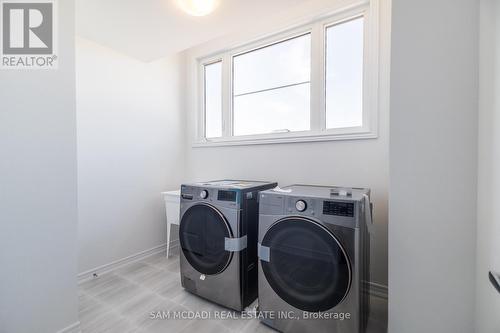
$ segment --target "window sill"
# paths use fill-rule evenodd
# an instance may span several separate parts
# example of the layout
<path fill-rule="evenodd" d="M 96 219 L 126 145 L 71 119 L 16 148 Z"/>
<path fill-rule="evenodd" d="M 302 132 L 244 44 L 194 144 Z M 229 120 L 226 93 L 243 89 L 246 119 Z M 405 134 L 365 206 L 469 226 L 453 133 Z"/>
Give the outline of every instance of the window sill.
<path fill-rule="evenodd" d="M 360 132 L 358 133 L 345 133 L 341 134 L 323 133 L 315 134 L 309 133 L 305 134 L 295 133 L 288 133 L 281 135 L 272 134 L 266 135 L 239 136 L 235 137 L 221 138 L 206 140 L 200 140 L 192 144 L 193 148 L 215 147 L 232 146 L 262 145 L 269 144 L 299 143 L 350 140 L 373 139 L 379 138 L 376 132 Z"/>

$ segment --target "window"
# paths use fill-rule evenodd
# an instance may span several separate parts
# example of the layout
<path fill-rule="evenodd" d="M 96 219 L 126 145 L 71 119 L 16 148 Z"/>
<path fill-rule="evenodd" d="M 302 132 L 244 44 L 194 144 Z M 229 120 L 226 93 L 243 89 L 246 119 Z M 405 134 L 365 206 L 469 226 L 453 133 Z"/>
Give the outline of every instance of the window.
<path fill-rule="evenodd" d="M 200 114 L 201 125 L 198 134 L 198 145 L 222 144 L 235 144 L 333 140 L 351 138 L 376 138 L 378 64 L 376 35 L 370 32 L 377 22 L 369 4 L 363 4 L 273 36 L 197 60 L 201 70 L 202 88 Z"/>
<path fill-rule="evenodd" d="M 281 132 L 302 131 L 310 129 L 310 80 L 311 64 L 310 45 L 311 41 L 310 34 L 297 37 L 239 55 L 233 57 L 233 100 L 234 136 Z"/>
<path fill-rule="evenodd" d="M 363 92 L 363 18 L 359 18 L 326 28 L 326 128 L 341 128 L 358 127 L 362 126 Z"/>

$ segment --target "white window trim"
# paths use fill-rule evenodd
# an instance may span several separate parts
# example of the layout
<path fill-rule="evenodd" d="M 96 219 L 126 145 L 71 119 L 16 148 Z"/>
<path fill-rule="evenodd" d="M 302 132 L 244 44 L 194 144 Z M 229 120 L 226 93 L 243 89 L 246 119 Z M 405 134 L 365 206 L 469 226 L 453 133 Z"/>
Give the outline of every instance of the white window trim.
<path fill-rule="evenodd" d="M 192 147 L 208 147 L 284 143 L 329 141 L 363 139 L 373 139 L 378 137 L 378 105 L 379 83 L 379 11 L 378 0 L 361 1 L 349 7 L 329 13 L 299 26 L 292 27 L 254 41 L 216 52 L 211 55 L 197 58 L 198 88 L 196 127 L 196 137 Z M 232 136 L 232 111 L 233 93 L 232 89 L 233 56 L 244 53 L 309 33 L 311 32 L 311 129 L 306 131 L 261 134 L 241 136 Z M 363 106 L 363 126 L 359 127 L 330 129 L 326 129 L 326 69 L 325 65 L 326 55 L 326 43 L 325 34 L 327 27 L 353 19 L 360 16 L 364 16 L 364 49 Z M 205 139 L 205 119 L 204 92 L 205 86 L 204 65 L 223 60 L 222 75 L 222 137 Z"/>

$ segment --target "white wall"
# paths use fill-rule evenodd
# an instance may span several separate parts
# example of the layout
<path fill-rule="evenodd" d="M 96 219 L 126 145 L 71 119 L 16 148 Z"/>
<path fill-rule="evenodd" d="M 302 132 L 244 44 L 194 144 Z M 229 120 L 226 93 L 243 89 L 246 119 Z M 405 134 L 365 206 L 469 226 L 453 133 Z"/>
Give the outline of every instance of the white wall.
<path fill-rule="evenodd" d="M 55 70 L 0 70 L 0 289 L 0 333 L 53 333 L 77 322 L 77 251 L 76 247 L 77 231 L 77 190 L 75 85 L 74 62 L 74 0 L 58 1 L 59 39 L 59 68 Z"/>
<path fill-rule="evenodd" d="M 79 272 L 84 272 L 165 243 L 166 227 L 164 205 L 160 192 L 179 188 L 184 170 L 183 118 L 181 108 L 183 59 L 180 55 L 148 63 L 131 58 L 81 38 L 77 38 L 77 79 L 79 219 Z"/>
<path fill-rule="evenodd" d="M 394 0 L 392 23 L 390 147 L 389 228 L 389 333 L 429 332 L 450 333 L 474 333 L 474 318 L 476 223 L 478 72 L 478 0 L 448 0 L 434 1 Z"/>
<path fill-rule="evenodd" d="M 500 273 L 500 214 L 498 209 L 500 181 L 500 122 L 500 87 L 498 83 L 500 78 L 500 4 L 495 0 L 481 0 L 480 49 L 480 93 L 479 116 L 479 154 L 478 205 L 477 254 L 477 263 L 476 288 L 477 292 L 476 333 L 492 333 L 500 331 L 500 296 L 488 281 L 487 273 L 492 270 Z"/>
<path fill-rule="evenodd" d="M 387 219 L 388 153 L 388 69 L 390 9 L 388 1 L 383 0 L 381 6 L 381 61 L 382 67 L 380 80 L 379 131 L 379 139 L 305 143 L 298 143 L 227 147 L 216 147 L 192 148 L 195 137 L 196 113 L 196 57 L 202 56 L 236 43 L 246 42 L 263 34 L 268 34 L 296 22 L 312 17 L 346 3 L 346 1 L 311 1 L 297 10 L 291 10 L 284 16 L 261 18 L 259 25 L 250 32 L 244 32 L 211 42 L 205 44 L 187 51 L 188 62 L 187 103 L 187 176 L 189 180 L 207 180 L 224 178 L 247 179 L 278 181 L 280 185 L 299 183 L 368 187 L 372 189 L 375 212 L 376 233 L 373 248 L 372 275 L 375 282 L 387 285 Z"/>

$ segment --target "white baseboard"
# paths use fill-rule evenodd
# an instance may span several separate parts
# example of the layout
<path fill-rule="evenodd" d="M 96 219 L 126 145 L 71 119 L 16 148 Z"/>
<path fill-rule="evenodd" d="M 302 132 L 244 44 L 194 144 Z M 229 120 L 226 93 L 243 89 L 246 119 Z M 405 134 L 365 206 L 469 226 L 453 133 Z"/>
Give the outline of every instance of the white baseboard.
<path fill-rule="evenodd" d="M 388 299 L 388 286 L 372 282 L 369 283 L 370 287 L 370 295 L 384 299 Z"/>
<path fill-rule="evenodd" d="M 170 253 L 173 253 L 174 252 L 180 247 L 180 243 L 178 239 L 177 239 L 170 241 Z"/>
<path fill-rule="evenodd" d="M 58 333 L 81 333 L 80 322 L 78 321 L 69 326 L 57 332 Z"/>
<path fill-rule="evenodd" d="M 78 283 L 81 283 L 92 278 L 93 278 L 94 274 L 100 275 L 114 270 L 120 267 L 127 265 L 136 261 L 141 260 L 155 254 L 166 251 L 166 244 L 163 244 L 144 251 L 142 251 L 127 257 L 102 265 L 78 274 Z M 178 242 L 172 241 L 170 247 L 171 252 L 176 247 L 178 247 Z"/>

